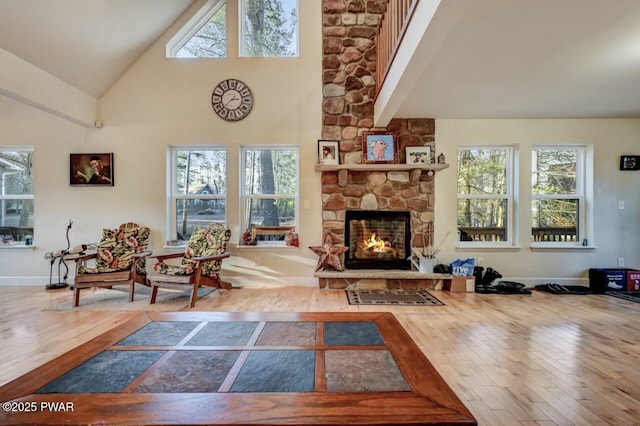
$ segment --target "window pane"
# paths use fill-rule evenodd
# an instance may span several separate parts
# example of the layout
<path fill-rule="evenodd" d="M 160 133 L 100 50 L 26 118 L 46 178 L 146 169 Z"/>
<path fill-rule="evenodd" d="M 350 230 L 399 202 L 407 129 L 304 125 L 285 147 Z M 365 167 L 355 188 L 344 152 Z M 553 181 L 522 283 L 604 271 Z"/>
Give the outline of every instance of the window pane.
<path fill-rule="evenodd" d="M 245 150 L 245 172 L 244 193 L 248 195 L 293 195 L 297 193 L 297 150 L 256 150 Z"/>
<path fill-rule="evenodd" d="M 226 195 L 226 152 L 221 149 L 219 150 L 177 150 L 173 153 L 176 157 L 175 185 L 174 190 L 177 195 L 190 195 L 194 196 L 203 195 Z"/>
<path fill-rule="evenodd" d="M 532 199 L 532 241 L 579 241 L 578 228 L 578 215 L 579 199 Z"/>
<path fill-rule="evenodd" d="M 0 202 L 0 238 L 6 241 L 9 236 L 13 242 L 19 242 L 24 241 L 26 235 L 33 235 L 34 229 L 33 200 L 29 199 L 2 199 Z"/>
<path fill-rule="evenodd" d="M 295 198 L 283 198 L 279 199 L 271 198 L 260 199 L 250 198 L 245 201 L 244 211 L 246 223 L 250 225 L 273 226 L 295 226 Z"/>
<path fill-rule="evenodd" d="M 458 151 L 458 194 L 507 194 L 507 170 L 508 150 L 486 149 L 463 149 Z"/>
<path fill-rule="evenodd" d="M 458 199 L 458 230 L 460 234 L 460 241 L 505 241 L 508 239 L 507 230 L 507 219 L 508 217 L 507 200 L 502 198 L 498 199 L 467 199 Z"/>
<path fill-rule="evenodd" d="M 34 227 L 33 173 L 32 175 L 33 151 L 0 151 L 0 239 L 7 242 L 23 242 L 26 235 L 33 235 Z M 29 198 L 15 198 L 16 195 L 27 196 Z"/>
<path fill-rule="evenodd" d="M 532 192 L 535 194 L 576 194 L 576 181 L 578 150 L 574 149 L 534 149 L 532 155 Z"/>
<path fill-rule="evenodd" d="M 22 152 L 10 151 L 0 151 L 0 176 L 1 182 L 0 195 L 29 195 L 33 194 L 33 180 L 32 171 L 33 153 L 26 151 Z"/>
<path fill-rule="evenodd" d="M 297 55 L 298 21 L 297 14 L 298 0 L 241 0 L 242 29 L 241 56 L 250 57 L 288 57 Z"/>
<path fill-rule="evenodd" d="M 226 4 L 221 7 L 213 15 L 183 46 L 176 54 L 176 58 L 222 58 L 226 57 Z"/>
<path fill-rule="evenodd" d="M 194 229 L 206 227 L 213 223 L 225 223 L 225 213 L 226 207 L 224 199 L 204 199 L 196 198 L 194 199 L 182 199 L 176 201 L 176 221 L 177 239 L 184 241 L 189 239 Z"/>
<path fill-rule="evenodd" d="M 275 242 L 280 241 L 284 244 L 286 235 L 295 225 L 295 199 L 291 198 L 276 199 L 272 198 L 262 199 L 254 199 L 246 199 L 244 207 L 245 223 L 248 224 L 247 229 L 251 231 L 252 237 L 259 244 L 266 241 Z"/>

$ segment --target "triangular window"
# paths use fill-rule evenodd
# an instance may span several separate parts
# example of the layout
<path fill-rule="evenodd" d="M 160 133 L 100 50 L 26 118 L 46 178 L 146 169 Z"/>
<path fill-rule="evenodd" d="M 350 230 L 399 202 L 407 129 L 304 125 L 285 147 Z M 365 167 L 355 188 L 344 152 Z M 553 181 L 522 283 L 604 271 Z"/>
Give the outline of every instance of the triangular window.
<path fill-rule="evenodd" d="M 166 54 L 168 58 L 222 58 L 226 57 L 226 0 L 209 0 L 166 45 Z"/>

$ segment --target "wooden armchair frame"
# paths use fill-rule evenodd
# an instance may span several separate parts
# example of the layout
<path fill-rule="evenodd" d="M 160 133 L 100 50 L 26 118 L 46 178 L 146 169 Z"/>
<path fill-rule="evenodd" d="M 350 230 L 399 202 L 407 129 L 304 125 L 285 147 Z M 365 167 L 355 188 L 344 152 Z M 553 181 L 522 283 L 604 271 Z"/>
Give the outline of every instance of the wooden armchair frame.
<path fill-rule="evenodd" d="M 183 289 L 187 286 L 191 285 L 190 308 L 194 308 L 197 298 L 198 290 L 200 286 L 208 286 L 216 288 L 220 291 L 222 289 L 231 289 L 231 284 L 221 279 L 219 275 L 215 279 L 202 274 L 202 266 L 209 262 L 230 257 L 230 253 L 226 252 L 222 254 L 196 257 L 190 259 L 195 262 L 194 267 L 194 273 L 187 275 L 153 274 L 148 277 L 152 290 L 150 304 L 155 304 L 159 287 L 163 287 L 177 289 Z M 149 256 L 162 262 L 167 259 L 182 258 L 185 253 L 170 253 L 172 254 Z"/>
<path fill-rule="evenodd" d="M 85 262 L 97 259 L 98 252 L 74 255 L 66 258 L 76 262 L 76 271 L 73 288 L 74 292 L 73 299 L 73 307 L 79 306 L 80 291 L 86 289 L 94 287 L 99 288 L 111 288 L 116 285 L 130 285 L 129 302 L 134 301 L 135 287 L 136 282 L 149 286 L 146 277 L 138 273 L 137 265 L 140 260 L 152 254 L 151 251 L 146 250 L 139 253 L 134 253 L 130 267 L 124 270 L 100 273 L 79 273 L 79 269 Z M 120 225 L 119 230 L 124 230 L 132 228 L 139 228 L 140 226 L 131 222 Z"/>
<path fill-rule="evenodd" d="M 150 303 L 155 304 L 159 287 L 165 287 L 175 289 L 183 289 L 191 287 L 190 308 L 195 306 L 199 286 L 208 286 L 217 288 L 221 293 L 221 289 L 231 289 L 231 284 L 220 279 L 221 260 L 231 256 L 227 249 L 231 231 L 220 223 L 213 223 L 208 227 L 194 230 L 191 236 L 186 251 L 179 253 L 174 253 L 152 256 L 151 258 L 158 259 L 153 268 L 155 272 L 149 275 L 148 279 L 152 288 Z M 165 260 L 183 258 L 180 266 L 165 262 Z M 213 265 L 208 265 L 212 262 L 217 262 Z"/>

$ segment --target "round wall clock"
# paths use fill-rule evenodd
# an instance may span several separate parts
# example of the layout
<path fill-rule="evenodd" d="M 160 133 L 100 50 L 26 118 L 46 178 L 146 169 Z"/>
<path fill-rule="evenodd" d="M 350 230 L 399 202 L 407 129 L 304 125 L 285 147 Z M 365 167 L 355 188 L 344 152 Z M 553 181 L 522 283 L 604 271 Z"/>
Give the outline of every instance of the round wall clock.
<path fill-rule="evenodd" d="M 253 106 L 253 96 L 251 91 L 247 85 L 241 81 L 236 79 L 226 79 L 221 82 L 214 88 L 211 100 L 213 109 L 220 118 L 232 122 L 241 120 L 247 116 L 251 111 Z"/>

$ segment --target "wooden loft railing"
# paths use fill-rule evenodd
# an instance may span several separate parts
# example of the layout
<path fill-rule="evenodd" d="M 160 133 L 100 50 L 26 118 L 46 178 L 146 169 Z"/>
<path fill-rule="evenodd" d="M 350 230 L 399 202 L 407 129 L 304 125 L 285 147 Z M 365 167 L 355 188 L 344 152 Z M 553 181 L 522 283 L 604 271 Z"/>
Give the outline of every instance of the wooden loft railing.
<path fill-rule="evenodd" d="M 387 0 L 386 11 L 382 16 L 377 29 L 376 40 L 377 55 L 376 74 L 376 96 L 379 93 L 388 73 L 417 4 L 419 0 Z"/>

